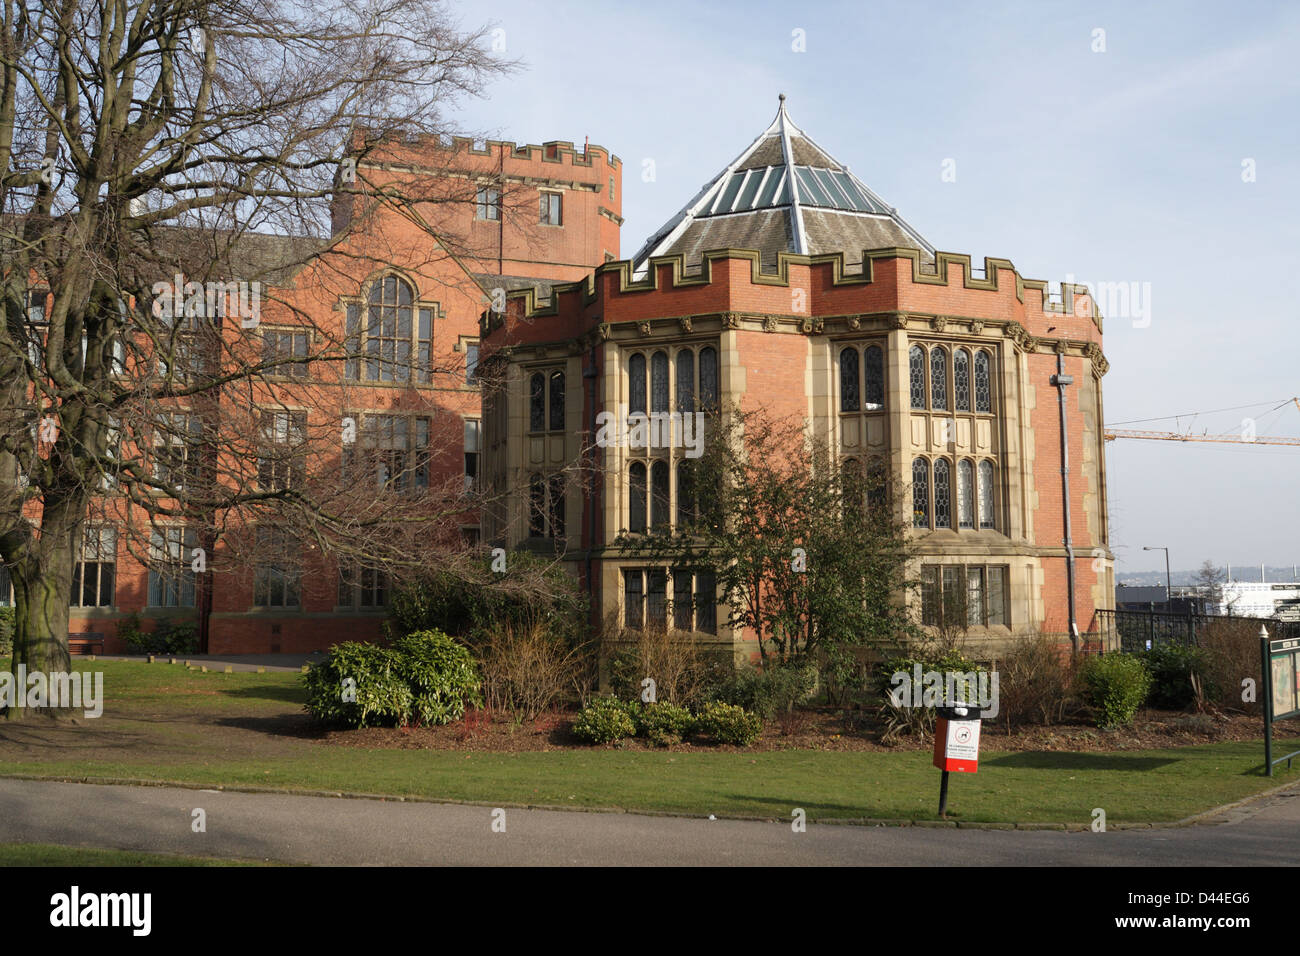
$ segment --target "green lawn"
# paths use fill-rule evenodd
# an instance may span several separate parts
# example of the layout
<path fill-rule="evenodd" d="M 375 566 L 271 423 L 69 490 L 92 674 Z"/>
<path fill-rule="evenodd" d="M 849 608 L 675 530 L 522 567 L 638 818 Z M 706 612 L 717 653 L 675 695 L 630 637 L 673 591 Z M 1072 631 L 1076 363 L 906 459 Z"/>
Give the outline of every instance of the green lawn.
<path fill-rule="evenodd" d="M 300 720 L 302 694 L 299 674 L 232 674 L 187 672 L 179 665 L 100 662 L 78 662 L 78 668 L 103 667 L 107 700 L 103 717 L 70 727 L 35 721 L 0 722 L 0 772 L 78 779 L 128 778 L 203 786 L 250 786 L 372 793 L 500 805 L 531 805 L 659 811 L 693 815 L 789 817 L 792 808 L 803 807 L 810 819 L 934 819 L 940 778 L 925 752 L 875 753 L 788 751 L 750 753 L 625 751 L 605 749 L 512 753 L 472 753 L 331 746 L 283 732 Z M 987 752 L 976 775 L 953 775 L 949 804 L 953 816 L 967 821 L 1091 823 L 1093 808 L 1104 808 L 1109 823 L 1172 821 L 1300 777 L 1282 767 L 1273 779 L 1262 776 L 1263 741 L 1111 753 Z M 1280 741 L 1277 754 L 1300 748 L 1300 741 Z"/>
<path fill-rule="evenodd" d="M 41 867 L 106 867 L 129 866 L 196 867 L 259 865 L 247 862 L 163 854 L 154 854 L 132 851 L 69 847 L 44 844 L 0 844 L 0 867 L 28 866 Z"/>

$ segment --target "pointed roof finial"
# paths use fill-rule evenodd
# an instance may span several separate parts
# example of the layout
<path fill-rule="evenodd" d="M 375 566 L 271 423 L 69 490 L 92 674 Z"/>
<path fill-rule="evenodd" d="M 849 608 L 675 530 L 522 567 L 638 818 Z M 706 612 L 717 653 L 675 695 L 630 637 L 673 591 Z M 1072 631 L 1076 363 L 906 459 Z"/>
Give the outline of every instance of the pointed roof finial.
<path fill-rule="evenodd" d="M 786 94 L 782 93 L 779 93 L 779 101 L 782 105 L 786 99 Z"/>

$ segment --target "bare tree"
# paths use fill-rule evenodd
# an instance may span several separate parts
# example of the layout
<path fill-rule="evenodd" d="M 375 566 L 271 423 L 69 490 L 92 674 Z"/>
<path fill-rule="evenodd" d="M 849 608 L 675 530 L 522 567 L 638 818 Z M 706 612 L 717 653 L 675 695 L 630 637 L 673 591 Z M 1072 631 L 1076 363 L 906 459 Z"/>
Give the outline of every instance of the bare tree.
<path fill-rule="evenodd" d="M 272 528 L 321 551 L 397 567 L 427 564 L 430 549 L 457 556 L 456 520 L 475 504 L 459 475 L 442 485 L 436 460 L 394 459 L 383 489 L 345 478 L 393 453 L 381 422 L 348 438 L 346 415 L 304 421 L 299 410 L 350 408 L 348 362 L 385 361 L 415 386 L 415 357 L 361 356 L 338 319 L 307 307 L 293 277 L 310 267 L 313 282 L 327 284 L 330 271 L 352 283 L 364 264 L 383 263 L 395 250 L 374 247 L 359 253 L 327 238 L 340 191 L 357 195 L 356 215 L 397 214 L 433 238 L 431 257 L 464 252 L 440 227 L 438 204 L 473 202 L 472 179 L 454 188 L 450 177 L 374 178 L 365 161 L 398 143 L 444 136 L 447 103 L 479 92 L 510 64 L 492 55 L 490 28 L 463 30 L 441 4 L 427 0 L 362 0 L 322 8 L 271 0 L 90 3 L 86 0 L 5 0 L 0 25 L 0 227 L 4 320 L 0 333 L 0 552 L 13 580 L 16 616 L 13 664 L 46 671 L 66 670 L 70 588 L 87 529 L 101 518 L 119 522 L 142 560 L 168 561 L 157 553 L 158 530 L 179 520 L 198 530 L 197 548 L 228 547 L 232 569 L 263 546 L 256 528 Z M 427 416 L 430 431 L 461 426 L 412 387 L 402 411 Z M 271 316 L 305 329 L 305 349 L 290 336 L 282 347 L 253 332 Z"/>
<path fill-rule="evenodd" d="M 1226 576 L 1225 572 L 1211 561 L 1205 560 L 1193 578 L 1193 584 L 1196 589 L 1196 594 L 1208 605 L 1217 608 L 1223 608 L 1225 604 L 1225 588 Z M 1222 613 L 1231 613 L 1228 609 Z"/>

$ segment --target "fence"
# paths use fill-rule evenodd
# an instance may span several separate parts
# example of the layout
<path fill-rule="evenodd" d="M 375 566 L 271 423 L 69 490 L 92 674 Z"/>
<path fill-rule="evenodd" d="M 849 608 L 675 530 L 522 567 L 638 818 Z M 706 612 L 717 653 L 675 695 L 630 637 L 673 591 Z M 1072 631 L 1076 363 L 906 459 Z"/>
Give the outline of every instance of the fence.
<path fill-rule="evenodd" d="M 1116 649 L 1129 654 L 1169 644 L 1192 646 L 1199 644 L 1199 636 L 1210 626 L 1236 623 L 1256 630 L 1263 624 L 1272 637 L 1300 637 L 1300 622 L 1261 618 L 1251 618 L 1216 615 L 1180 614 L 1147 610 L 1096 610 L 1098 626 L 1103 636 L 1103 646 L 1108 650 Z"/>

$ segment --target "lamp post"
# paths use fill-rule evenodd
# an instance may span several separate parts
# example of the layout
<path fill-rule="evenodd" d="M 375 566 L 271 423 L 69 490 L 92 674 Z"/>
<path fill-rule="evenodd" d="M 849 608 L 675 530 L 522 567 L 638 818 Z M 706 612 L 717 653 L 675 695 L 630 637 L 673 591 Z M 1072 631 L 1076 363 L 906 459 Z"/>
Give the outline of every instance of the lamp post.
<path fill-rule="evenodd" d="M 1166 576 L 1167 580 L 1166 603 L 1166 611 L 1172 611 L 1172 595 L 1170 569 L 1169 554 L 1169 548 L 1160 546 L 1148 547 L 1144 546 L 1143 551 L 1160 550 L 1164 551 L 1166 558 Z"/>

